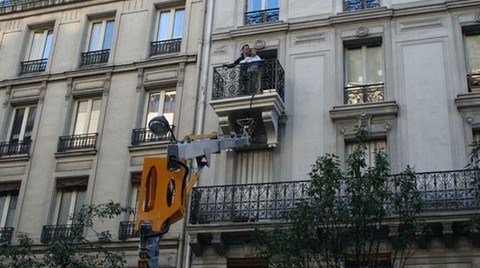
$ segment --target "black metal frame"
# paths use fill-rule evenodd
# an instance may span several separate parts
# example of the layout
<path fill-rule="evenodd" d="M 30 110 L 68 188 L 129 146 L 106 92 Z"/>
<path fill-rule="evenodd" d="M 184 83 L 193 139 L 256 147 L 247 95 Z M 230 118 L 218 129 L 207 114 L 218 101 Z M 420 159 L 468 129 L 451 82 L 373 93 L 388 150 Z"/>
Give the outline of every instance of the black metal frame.
<path fill-rule="evenodd" d="M 23 74 L 33 73 L 40 72 L 44 72 L 46 69 L 48 59 L 40 59 L 38 60 L 34 60 L 21 62 L 21 68 L 20 73 Z"/>
<path fill-rule="evenodd" d="M 384 94 L 384 83 L 378 83 L 374 84 L 364 85 L 345 87 L 344 90 L 344 104 L 352 104 L 365 103 L 382 101 L 385 99 Z"/>
<path fill-rule="evenodd" d="M 271 8 L 273 9 L 269 9 L 254 11 L 246 12 L 245 15 L 245 25 L 250 25 L 269 22 L 274 22 L 279 20 L 279 8 Z"/>
<path fill-rule="evenodd" d="M 157 142 L 160 141 L 169 141 L 171 140 L 171 136 L 170 132 L 169 132 L 164 135 L 159 136 L 152 132 L 147 128 L 136 128 L 138 129 L 133 129 L 132 132 L 131 144 L 135 146 L 135 145 L 139 145 L 143 143 Z"/>
<path fill-rule="evenodd" d="M 256 62 L 241 64 L 234 66 L 223 66 L 214 68 L 213 79 L 213 83 L 212 100 L 224 99 L 242 96 L 250 96 L 253 94 L 261 94 L 266 90 L 273 90 L 278 93 L 283 101 L 284 99 L 284 88 L 285 72 L 277 59 L 269 59 Z"/>
<path fill-rule="evenodd" d="M 110 50 L 111 49 L 106 49 L 102 50 L 92 51 L 87 52 L 83 52 L 81 56 L 81 66 L 85 66 L 97 64 L 107 63 L 109 58 Z"/>
<path fill-rule="evenodd" d="M 140 233 L 135 231 L 135 222 L 133 221 L 121 221 L 123 222 L 120 222 L 118 237 L 120 241 L 121 239 L 122 241 L 126 240 L 130 238 L 138 238 L 140 237 Z"/>
<path fill-rule="evenodd" d="M 12 236 L 14 229 L 13 227 L 0 227 L 0 243 L 5 243 L 10 244 Z"/>
<path fill-rule="evenodd" d="M 66 225 L 43 225 L 40 241 L 45 244 L 50 243 L 54 239 L 61 239 L 66 238 L 71 239 L 78 242 L 82 240 L 84 231 L 83 229 L 83 225 L 79 224 L 70 224 Z"/>
<path fill-rule="evenodd" d="M 151 42 L 150 51 L 150 56 L 159 55 L 173 53 L 180 52 L 181 48 L 181 44 L 182 38 L 178 38 L 176 39 L 157 41 Z"/>
<path fill-rule="evenodd" d="M 190 212 L 190 224 L 197 224 L 275 220 L 281 219 L 286 211 L 290 210 L 303 201 L 309 201 L 308 190 L 310 186 L 310 181 L 294 181 L 286 182 L 255 184 L 196 187 L 192 192 Z M 480 193 L 475 180 L 480 177 L 480 170 L 458 170 L 455 171 L 416 173 L 416 184 L 423 201 L 423 212 L 430 213 L 452 211 L 477 211 L 480 207 Z M 393 178 L 401 175 L 392 175 L 385 186 L 389 191 L 396 191 L 397 187 L 393 186 Z M 340 198 L 347 198 L 344 193 L 340 193 Z M 391 203 L 385 205 L 391 207 Z M 396 212 L 391 208 L 392 213 Z"/>
<path fill-rule="evenodd" d="M 11 142 L 0 142 L 0 156 L 22 155 L 24 154 L 29 155 L 30 147 L 32 141 L 29 138 L 28 140 Z"/>
<path fill-rule="evenodd" d="M 91 133 L 89 134 L 63 136 L 59 137 L 59 143 L 58 141 L 57 151 L 60 152 L 65 152 L 70 150 L 87 149 L 95 149 L 98 135 L 98 133 Z"/>
<path fill-rule="evenodd" d="M 0 3 L 0 14 L 25 11 L 35 9 L 66 4 L 84 1 L 85 0 L 9 0 Z"/>
<path fill-rule="evenodd" d="M 344 4 L 343 7 L 344 11 L 352 11 L 361 10 L 380 7 L 380 1 L 378 0 L 344 0 Z"/>

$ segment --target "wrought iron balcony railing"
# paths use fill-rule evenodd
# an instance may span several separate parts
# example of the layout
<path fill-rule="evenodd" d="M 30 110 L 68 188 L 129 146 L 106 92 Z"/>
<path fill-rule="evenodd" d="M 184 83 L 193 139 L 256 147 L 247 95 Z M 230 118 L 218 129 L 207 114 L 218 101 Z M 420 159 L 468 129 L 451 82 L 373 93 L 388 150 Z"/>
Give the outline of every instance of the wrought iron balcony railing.
<path fill-rule="evenodd" d="M 250 25 L 269 22 L 274 22 L 279 20 L 279 8 L 274 8 L 270 9 L 262 10 L 246 12 L 245 15 L 245 23 L 246 25 Z"/>
<path fill-rule="evenodd" d="M 13 227 L 0 227 L 0 244 L 3 243 L 5 243 L 10 244 L 12 236 L 14 229 Z"/>
<path fill-rule="evenodd" d="M 59 139 L 57 150 L 59 152 L 65 152 L 70 150 L 87 149 L 95 149 L 98 135 L 98 133 L 92 133 L 90 134 L 75 135 L 67 136 L 61 136 Z"/>
<path fill-rule="evenodd" d="M 294 181 L 274 183 L 196 187 L 192 192 L 190 215 L 190 224 L 199 224 L 226 222 L 274 220 L 281 219 L 283 214 L 293 208 L 300 202 L 309 201 L 308 190 L 310 186 L 310 181 Z M 480 206 L 480 191 L 474 180 L 480 176 L 480 171 L 474 170 L 419 173 L 416 174 L 416 185 L 421 194 L 421 198 L 423 202 L 423 213 L 446 212 L 457 212 L 461 210 L 478 210 Z M 394 191 L 393 180 L 389 179 L 385 188 Z M 391 207 L 390 203 L 385 205 Z M 392 207 L 390 211 L 394 212 Z"/>
<path fill-rule="evenodd" d="M 93 51 L 87 52 L 83 52 L 81 56 L 81 66 L 85 66 L 92 65 L 96 64 L 107 63 L 109 58 L 110 49 L 107 49 L 103 50 Z"/>
<path fill-rule="evenodd" d="M 159 41 L 151 42 L 151 49 L 150 54 L 151 56 L 156 55 L 167 54 L 171 53 L 180 52 L 182 38 L 177 38 L 179 39 L 175 39 Z"/>
<path fill-rule="evenodd" d="M 60 5 L 84 1 L 85 0 L 0 0 L 0 14 L 18 12 L 47 7 Z"/>
<path fill-rule="evenodd" d="M 68 225 L 43 225 L 40 241 L 45 244 L 50 243 L 54 239 L 70 239 L 74 241 L 80 241 L 83 237 L 83 225 L 77 224 L 72 224 Z"/>
<path fill-rule="evenodd" d="M 169 141 L 171 138 L 171 134 L 169 133 L 160 136 L 155 134 L 152 132 L 147 128 L 140 128 L 136 129 L 132 129 L 132 137 L 131 144 L 134 145 L 138 145 L 144 143 L 154 142 L 163 141 Z"/>
<path fill-rule="evenodd" d="M 384 99 L 384 83 L 379 83 L 375 84 L 364 85 L 344 87 L 344 104 L 354 104 L 374 102 L 383 101 Z"/>
<path fill-rule="evenodd" d="M 467 79 L 468 87 L 470 92 L 480 92 L 480 72 L 476 73 L 470 73 L 467 75 Z"/>
<path fill-rule="evenodd" d="M 27 61 L 21 62 L 21 74 L 34 73 L 39 72 L 43 72 L 45 71 L 48 59 L 39 59 L 41 60 L 37 60 Z"/>
<path fill-rule="evenodd" d="M 277 59 L 270 59 L 256 62 L 241 64 L 234 66 L 229 66 L 215 67 L 213 77 L 213 85 L 212 100 L 231 98 L 242 96 L 250 96 L 253 94 L 260 94 L 269 91 L 269 92 L 274 91 L 284 100 L 284 78 L 285 74 L 283 69 Z"/>
<path fill-rule="evenodd" d="M 126 240 L 130 238 L 136 238 L 140 237 L 140 233 L 135 231 L 135 222 L 131 221 L 122 221 L 121 223 L 120 221 L 119 235 L 118 233 L 119 240 L 123 240 L 122 241 Z"/>
<path fill-rule="evenodd" d="M 19 155 L 26 154 L 28 155 L 30 150 L 31 141 L 29 138 L 28 140 L 20 141 L 0 142 L 0 157 L 3 156 Z"/>
<path fill-rule="evenodd" d="M 344 0 L 344 11 L 353 11 L 380 7 L 380 3 L 379 0 Z"/>

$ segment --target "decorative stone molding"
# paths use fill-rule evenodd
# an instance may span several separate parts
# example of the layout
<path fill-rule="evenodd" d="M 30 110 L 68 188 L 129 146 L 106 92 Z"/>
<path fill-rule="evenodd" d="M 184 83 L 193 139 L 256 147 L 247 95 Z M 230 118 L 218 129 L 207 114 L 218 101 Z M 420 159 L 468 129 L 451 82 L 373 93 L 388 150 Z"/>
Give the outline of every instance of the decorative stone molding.
<path fill-rule="evenodd" d="M 6 89 L 5 96 L 6 94 L 5 98 L 5 102 L 4 100 L 3 106 L 4 108 L 8 107 L 10 97 L 11 93 L 11 86 L 7 86 Z"/>
<path fill-rule="evenodd" d="M 367 27 L 361 26 L 356 29 L 356 35 L 359 37 L 366 37 L 369 33 L 369 29 Z"/>
<path fill-rule="evenodd" d="M 142 90 L 143 86 L 143 82 L 144 68 L 139 68 L 137 71 L 137 81 L 136 92 L 140 92 Z"/>
<path fill-rule="evenodd" d="M 153 87 L 170 84 L 177 84 L 179 77 L 180 72 L 180 68 L 176 67 L 178 68 L 170 68 L 152 69 L 148 69 L 144 70 L 143 79 L 143 86 L 146 87 Z"/>
<path fill-rule="evenodd" d="M 4 107 L 7 107 L 9 103 L 16 103 L 39 102 L 43 102 L 45 94 L 46 87 L 47 81 L 44 81 L 40 83 L 36 83 L 14 86 L 10 86 L 10 85 L 6 87 L 6 96 L 4 104 Z"/>
<path fill-rule="evenodd" d="M 261 49 L 265 48 L 266 44 L 266 41 L 264 40 L 259 39 L 261 40 L 256 40 L 253 45 L 254 48 L 257 49 Z"/>
<path fill-rule="evenodd" d="M 480 12 L 479 12 L 475 14 L 475 20 L 478 22 L 480 22 Z"/>
<path fill-rule="evenodd" d="M 465 93 L 463 94 L 459 94 L 455 100 L 455 103 L 458 110 L 462 115 L 464 119 L 467 124 L 473 127 L 480 127 L 480 93 Z"/>

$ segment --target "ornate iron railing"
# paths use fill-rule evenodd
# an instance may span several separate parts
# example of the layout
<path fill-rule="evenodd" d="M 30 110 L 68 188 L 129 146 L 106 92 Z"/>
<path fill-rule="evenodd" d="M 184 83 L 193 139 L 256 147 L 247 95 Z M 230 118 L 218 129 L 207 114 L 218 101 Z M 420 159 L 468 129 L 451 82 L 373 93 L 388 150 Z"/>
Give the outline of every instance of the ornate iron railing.
<path fill-rule="evenodd" d="M 50 242 L 54 239 L 71 239 L 74 241 L 80 241 L 83 237 L 83 225 L 77 224 L 71 224 L 67 225 L 43 225 L 40 241 L 45 244 Z"/>
<path fill-rule="evenodd" d="M 14 229 L 13 227 L 0 227 L 0 243 L 5 243 L 10 244 L 12 236 Z"/>
<path fill-rule="evenodd" d="M 256 221 L 281 219 L 284 213 L 292 209 L 300 202 L 309 201 L 308 190 L 310 186 L 310 181 L 294 181 L 287 182 L 256 184 L 197 187 L 192 191 L 190 214 L 190 224 L 197 224 L 214 223 L 223 222 Z M 417 188 L 420 192 L 423 203 L 423 212 L 438 212 L 468 210 L 475 210 L 480 208 L 480 194 L 478 184 L 474 183 L 480 176 L 480 171 L 472 170 L 419 173 L 416 174 L 416 182 Z M 390 177 L 385 187 L 393 192 L 398 189 L 392 185 L 393 178 L 399 174 Z M 385 204 L 391 211 L 395 213 L 390 204 Z M 339 196 L 346 199 L 344 192 Z"/>
<path fill-rule="evenodd" d="M 61 136 L 59 139 L 57 150 L 59 152 L 63 152 L 71 150 L 84 149 L 95 149 L 98 135 L 98 133 L 92 133 L 90 134 L 75 135 L 67 136 Z"/>
<path fill-rule="evenodd" d="M 471 92 L 475 91 L 476 92 L 480 92 L 480 73 L 469 73 L 467 76 L 467 80 L 469 91 Z"/>
<path fill-rule="evenodd" d="M 269 9 L 256 11 L 245 12 L 245 23 L 246 25 L 250 25 L 269 22 L 274 22 L 279 20 L 279 8 L 271 8 L 273 9 Z"/>
<path fill-rule="evenodd" d="M 0 142 L 0 156 L 7 156 L 25 154 L 29 154 L 30 147 L 31 143 L 30 139 L 22 141 L 6 142 Z"/>
<path fill-rule="evenodd" d="M 139 128 L 137 129 L 133 129 L 132 132 L 131 144 L 134 145 L 138 145 L 144 143 L 154 142 L 161 141 L 169 141 L 171 138 L 171 134 L 169 133 L 160 136 L 155 134 L 152 132 L 147 128 Z"/>
<path fill-rule="evenodd" d="M 380 7 L 380 3 L 379 0 L 344 0 L 344 11 L 353 11 L 367 9 L 372 8 L 376 8 Z"/>
<path fill-rule="evenodd" d="M 37 60 L 27 61 L 21 62 L 21 74 L 33 73 L 37 72 L 41 72 L 45 71 L 48 59 L 39 59 L 41 60 Z"/>
<path fill-rule="evenodd" d="M 121 221 L 123 222 L 120 222 L 118 237 L 120 241 L 121 239 L 122 241 L 126 240 L 130 238 L 136 238 L 140 237 L 140 233 L 135 231 L 135 222 L 133 221 Z"/>
<path fill-rule="evenodd" d="M 34 9 L 43 8 L 51 6 L 55 6 L 64 4 L 80 2 L 85 0 L 0 0 L 0 14 L 25 11 Z"/>
<path fill-rule="evenodd" d="M 110 50 L 111 49 L 107 49 L 103 50 L 93 51 L 88 52 L 84 52 L 82 53 L 81 66 L 84 66 L 96 64 L 107 63 L 109 58 Z"/>
<path fill-rule="evenodd" d="M 179 39 L 175 39 L 159 41 L 151 42 L 151 49 L 150 54 L 151 56 L 156 55 L 167 54 L 171 53 L 180 52 L 182 38 L 177 38 Z"/>
<path fill-rule="evenodd" d="M 253 94 L 260 94 L 264 92 L 276 91 L 284 101 L 284 80 L 285 74 L 282 67 L 277 59 L 270 59 L 256 62 L 241 64 L 234 66 L 230 66 L 214 67 L 212 100 L 231 98 L 241 96 L 250 96 Z"/>
<path fill-rule="evenodd" d="M 384 101 L 384 83 L 378 83 L 376 84 L 364 85 L 344 87 L 344 104 L 353 104 L 373 102 Z"/>

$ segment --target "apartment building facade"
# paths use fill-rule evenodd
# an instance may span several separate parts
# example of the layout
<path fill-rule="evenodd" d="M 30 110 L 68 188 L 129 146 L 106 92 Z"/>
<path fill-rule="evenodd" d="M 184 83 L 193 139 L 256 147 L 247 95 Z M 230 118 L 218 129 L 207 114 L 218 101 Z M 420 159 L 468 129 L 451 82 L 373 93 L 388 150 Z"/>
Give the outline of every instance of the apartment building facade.
<path fill-rule="evenodd" d="M 187 221 L 176 223 L 162 240 L 160 251 L 161 267 L 268 267 L 265 261 L 256 259 L 251 239 L 253 229 L 268 227 L 280 218 L 282 212 L 292 207 L 308 185 L 307 174 L 316 157 L 332 152 L 344 160 L 351 149 L 355 127 L 368 129 L 368 151 L 382 149 L 388 153 L 394 174 L 408 165 L 413 165 L 418 173 L 418 185 L 428 205 L 424 216 L 438 231 L 435 237 L 408 262 L 409 267 L 473 267 L 480 265 L 480 246 L 473 233 L 464 233 L 457 227 L 478 211 L 479 203 L 471 184 L 472 174 L 463 170 L 468 161 L 469 144 L 477 139 L 480 127 L 480 108 L 478 90 L 480 78 L 480 4 L 474 0 L 343 0 L 321 1 L 289 0 L 102 0 L 0 1 L 0 127 L 0 195 L 1 239 L 15 244 L 19 232 L 28 233 L 38 245 L 48 243 L 54 234 L 78 227 L 68 217 L 84 204 L 97 204 L 111 200 L 135 207 L 144 156 L 165 155 L 169 137 L 153 135 L 145 126 L 152 117 L 163 114 L 173 124 L 176 136 L 214 131 L 225 134 L 240 133 L 247 124 L 254 139 L 250 148 L 214 155 L 192 195 Z M 136 266 L 138 234 L 133 231 L 133 215 L 125 215 L 102 224 L 117 235 L 111 246 L 127 252 L 128 265 Z M 262 59 L 254 72 L 241 65 L 224 67 L 237 58 L 244 44 L 256 49 Z"/>

